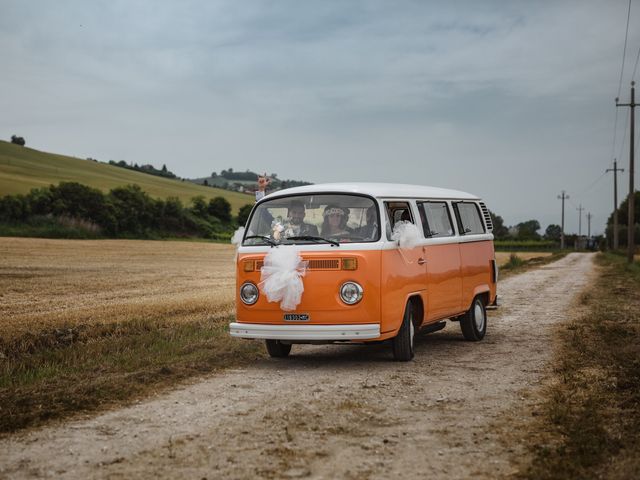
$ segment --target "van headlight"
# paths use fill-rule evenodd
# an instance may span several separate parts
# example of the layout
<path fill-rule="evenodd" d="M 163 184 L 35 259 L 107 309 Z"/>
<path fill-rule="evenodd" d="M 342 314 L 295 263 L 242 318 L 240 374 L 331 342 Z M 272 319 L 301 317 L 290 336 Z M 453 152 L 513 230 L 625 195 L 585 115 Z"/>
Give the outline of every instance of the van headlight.
<path fill-rule="evenodd" d="M 362 299 L 363 295 L 363 289 L 358 283 L 352 282 L 345 282 L 340 288 L 340 294 L 341 300 L 345 303 L 349 305 L 353 305 L 357 303 Z"/>
<path fill-rule="evenodd" d="M 246 305 L 251 305 L 255 304 L 259 297 L 259 293 L 258 289 L 256 285 L 250 282 L 245 282 L 240 288 L 240 297 L 243 303 L 248 304 Z"/>

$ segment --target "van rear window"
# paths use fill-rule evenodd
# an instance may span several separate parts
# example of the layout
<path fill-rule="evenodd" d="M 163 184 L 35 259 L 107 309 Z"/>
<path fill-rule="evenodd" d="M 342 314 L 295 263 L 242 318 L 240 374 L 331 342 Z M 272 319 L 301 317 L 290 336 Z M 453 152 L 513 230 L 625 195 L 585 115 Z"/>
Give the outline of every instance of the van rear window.
<path fill-rule="evenodd" d="M 480 214 L 478 207 L 475 203 L 465 202 L 459 202 L 454 204 L 458 221 L 461 231 L 460 233 L 464 235 L 485 233 L 485 229 Z"/>

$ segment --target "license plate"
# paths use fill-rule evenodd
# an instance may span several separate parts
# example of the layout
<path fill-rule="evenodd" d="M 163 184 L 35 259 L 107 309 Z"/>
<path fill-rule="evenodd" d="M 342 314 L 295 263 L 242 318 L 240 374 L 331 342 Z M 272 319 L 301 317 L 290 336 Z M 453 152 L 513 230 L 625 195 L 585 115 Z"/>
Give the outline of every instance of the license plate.
<path fill-rule="evenodd" d="M 308 314 L 284 314 L 284 320 L 287 321 L 306 321 L 310 320 L 310 315 Z"/>

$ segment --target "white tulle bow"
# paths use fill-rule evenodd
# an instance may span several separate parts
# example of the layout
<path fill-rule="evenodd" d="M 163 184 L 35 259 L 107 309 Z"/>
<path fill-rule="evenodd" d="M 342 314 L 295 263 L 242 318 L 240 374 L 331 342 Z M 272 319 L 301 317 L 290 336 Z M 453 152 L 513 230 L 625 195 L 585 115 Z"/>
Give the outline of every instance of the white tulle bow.
<path fill-rule="evenodd" d="M 264 259 L 264 265 L 261 270 L 261 281 L 259 284 L 260 290 L 266 295 L 268 302 L 280 302 L 280 308 L 285 311 L 292 311 L 300 304 L 304 287 L 302 279 L 305 275 L 308 262 L 302 260 L 297 248 L 289 246 L 284 247 L 276 247 L 271 249 Z"/>

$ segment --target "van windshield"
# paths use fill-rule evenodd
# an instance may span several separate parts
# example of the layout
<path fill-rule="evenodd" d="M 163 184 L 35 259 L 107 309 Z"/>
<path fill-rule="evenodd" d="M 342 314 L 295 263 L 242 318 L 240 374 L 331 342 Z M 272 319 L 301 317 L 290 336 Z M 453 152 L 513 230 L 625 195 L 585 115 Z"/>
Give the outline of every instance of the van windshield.
<path fill-rule="evenodd" d="M 254 211 L 245 233 L 243 245 L 287 244 L 340 243 L 371 242 L 376 241 L 380 238 L 380 219 L 377 206 L 371 198 L 352 194 L 309 194 L 276 198 L 262 202 Z"/>

